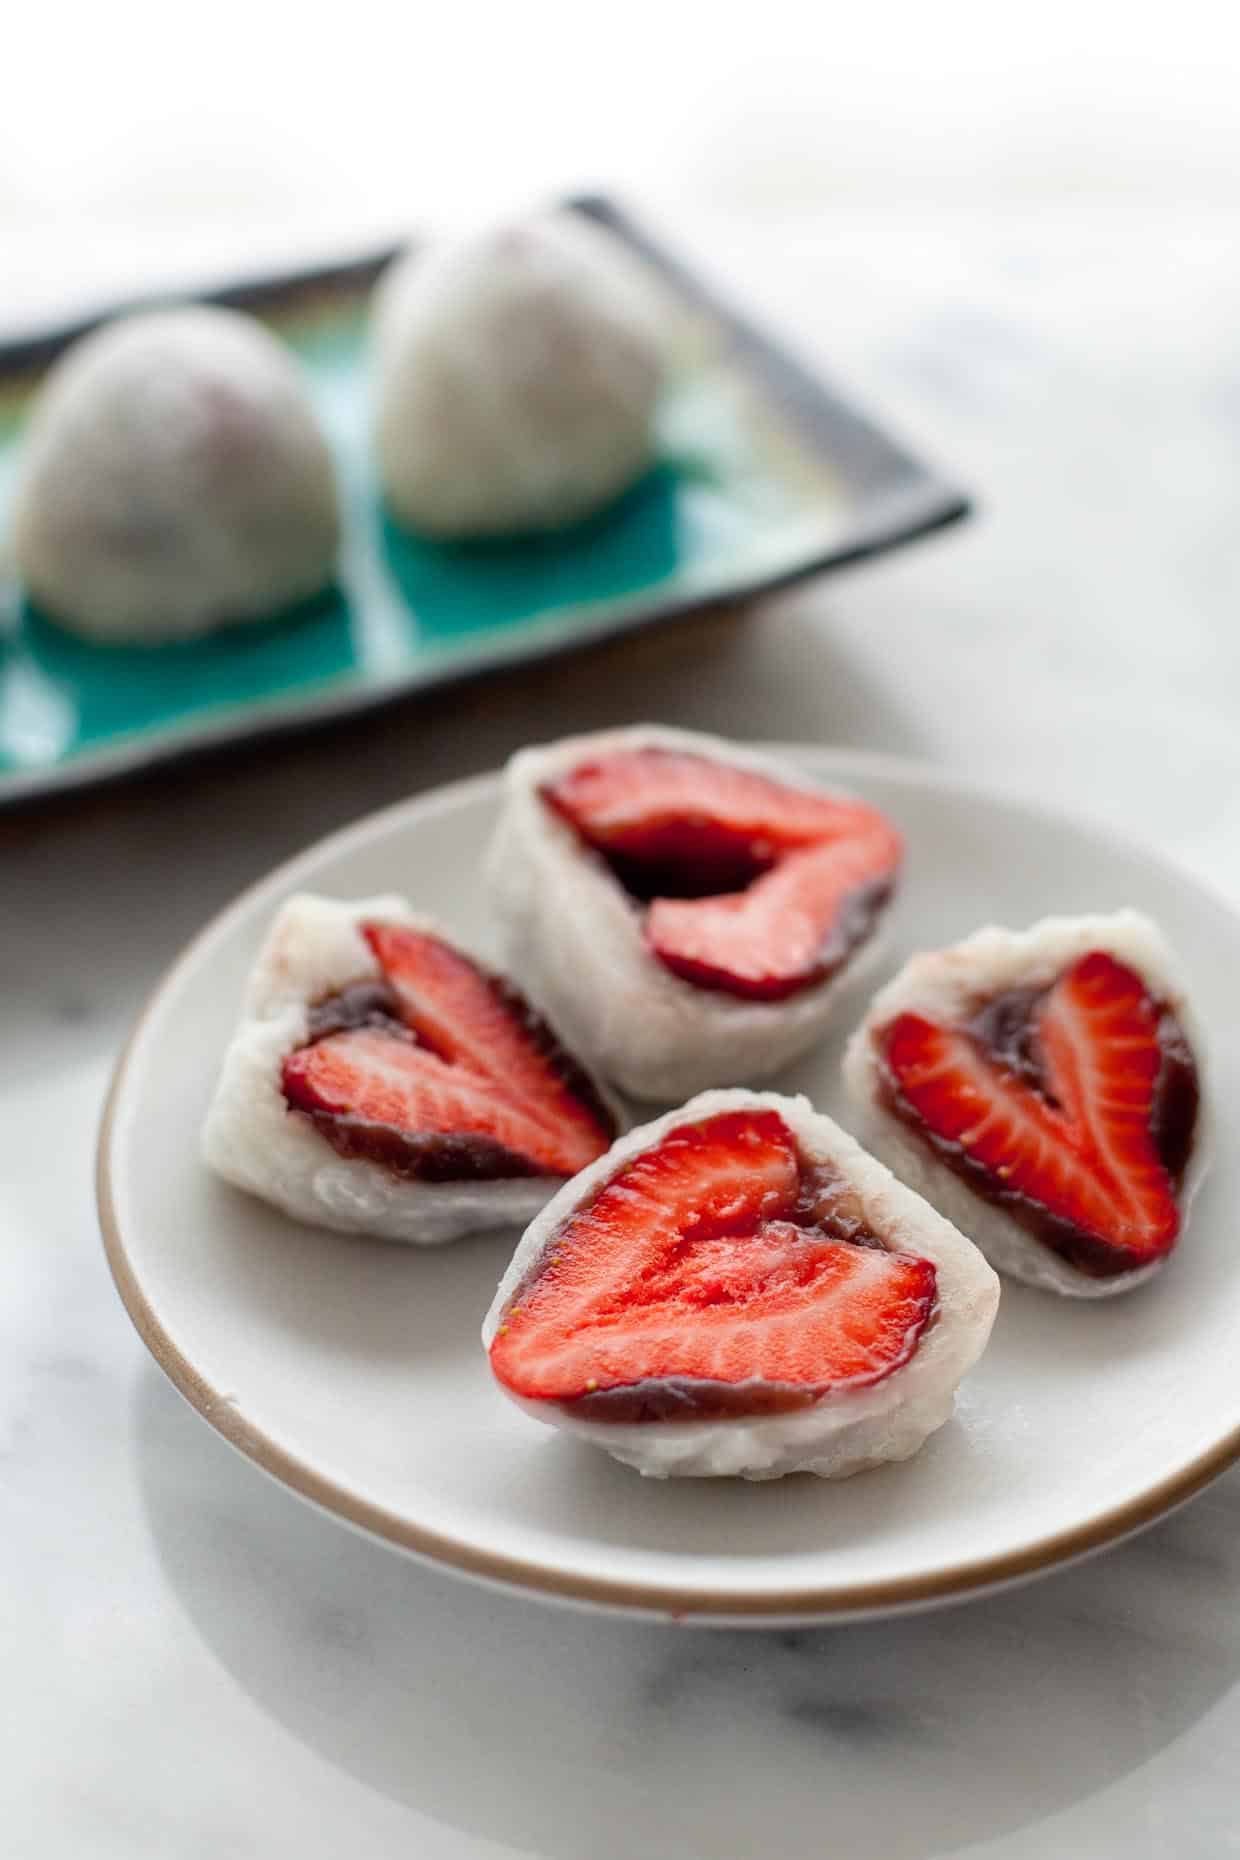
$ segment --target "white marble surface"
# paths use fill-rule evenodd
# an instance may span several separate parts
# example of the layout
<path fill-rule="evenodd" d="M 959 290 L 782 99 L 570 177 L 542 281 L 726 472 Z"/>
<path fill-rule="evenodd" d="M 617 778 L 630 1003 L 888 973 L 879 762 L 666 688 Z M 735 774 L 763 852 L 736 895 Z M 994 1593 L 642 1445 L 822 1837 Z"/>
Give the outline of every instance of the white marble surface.
<path fill-rule="evenodd" d="M 477 1590 L 398 1558 L 312 1513 L 230 1452 L 159 1378 L 112 1294 L 96 1235 L 88 1171 L 108 1062 L 146 987 L 198 922 L 271 862 L 333 825 L 409 790 L 495 762 L 522 739 L 645 714 L 746 735 L 840 741 L 922 756 L 1071 804 L 1149 837 L 1240 898 L 1236 467 L 1240 438 L 1240 256 L 1227 218 L 1057 214 L 871 215 L 697 218 L 692 239 L 717 270 L 980 490 L 984 509 L 970 528 L 773 605 L 403 712 L 315 743 L 160 777 L 142 787 L 0 823 L 0 954 L 5 1020 L 0 1147 L 0 1638 L 9 1711 L 0 1743 L 0 1849 L 15 1860 L 331 1860 L 413 1854 L 421 1860 L 697 1860 L 971 1857 L 987 1860 L 1215 1860 L 1240 1851 L 1234 1756 L 1240 1729 L 1240 1470 L 1131 1545 L 1025 1590 L 917 1619 L 797 1635 L 712 1634 L 588 1619 Z"/>

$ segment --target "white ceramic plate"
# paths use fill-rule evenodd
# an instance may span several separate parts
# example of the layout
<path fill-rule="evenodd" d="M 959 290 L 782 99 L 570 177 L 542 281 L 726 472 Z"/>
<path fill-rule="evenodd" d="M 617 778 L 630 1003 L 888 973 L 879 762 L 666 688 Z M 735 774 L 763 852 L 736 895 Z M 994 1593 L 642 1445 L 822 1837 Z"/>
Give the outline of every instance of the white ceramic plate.
<path fill-rule="evenodd" d="M 646 1482 L 593 1450 L 531 1422 L 493 1390 L 477 1332 L 513 1240 L 510 1235 L 424 1252 L 307 1230 L 212 1180 L 197 1159 L 197 1135 L 244 977 L 276 904 L 297 888 L 349 897 L 396 889 L 485 949 L 490 939 L 477 873 L 496 810 L 497 782 L 488 776 L 374 815 L 312 849 L 246 894 L 194 943 L 155 992 L 119 1068 L 100 1144 L 100 1204 L 109 1260 L 129 1312 L 166 1373 L 216 1428 L 275 1477 L 348 1522 L 463 1573 L 579 1603 L 733 1623 L 851 1617 L 928 1604 L 1029 1576 L 1120 1538 L 1189 1496 L 1240 1453 L 1240 1381 L 1233 1370 L 1240 1304 L 1234 1224 L 1235 1160 L 1224 1145 L 1180 1252 L 1152 1286 L 1116 1301 L 1073 1303 L 1007 1284 L 989 1351 L 962 1391 L 956 1416 L 913 1461 L 842 1482 Z M 889 969 L 915 948 L 952 941 L 987 920 L 1021 926 L 1047 912 L 1141 907 L 1159 920 L 1185 960 L 1205 1026 L 1216 1035 L 1211 1086 L 1222 1104 L 1240 1096 L 1240 1047 L 1233 1004 L 1240 923 L 1229 907 L 1153 855 L 1071 821 L 908 764 L 820 750 L 785 750 L 817 778 L 853 788 L 892 812 L 909 839 L 908 876 L 893 919 Z M 857 995 L 842 1004 L 837 1037 L 784 1081 L 848 1123 L 838 1078 L 842 1041 L 864 1005 Z"/>

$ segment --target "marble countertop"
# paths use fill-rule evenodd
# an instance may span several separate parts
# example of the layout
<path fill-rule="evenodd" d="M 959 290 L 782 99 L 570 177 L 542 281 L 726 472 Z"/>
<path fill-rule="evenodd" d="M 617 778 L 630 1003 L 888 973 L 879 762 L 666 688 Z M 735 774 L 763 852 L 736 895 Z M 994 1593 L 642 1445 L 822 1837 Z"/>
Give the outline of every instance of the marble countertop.
<path fill-rule="evenodd" d="M 1215 1860 L 1240 1851 L 1235 1755 L 1240 1726 L 1240 1469 L 1135 1542 L 1029 1588 L 917 1618 L 817 1632 L 726 1634 L 594 1619 L 475 1589 L 387 1552 L 311 1511 L 233 1454 L 161 1380 L 114 1297 L 96 1233 L 89 1172 L 101 1093 L 126 1024 L 159 971 L 200 921 L 274 861 L 357 813 L 446 778 L 494 764 L 522 740 L 647 715 L 750 737 L 843 742 L 926 758 L 1076 807 L 1150 839 L 1240 899 L 1240 522 L 1240 252 L 1228 219 L 1111 214 L 702 218 L 678 228 L 725 281 L 980 492 L 980 515 L 967 528 L 748 613 L 714 618 L 400 711 L 276 753 L 239 755 L 0 823 L 0 936 L 5 1024 L 0 1141 L 0 1634 L 9 1704 L 0 1763 L 0 1848 L 17 1860 L 333 1860 L 411 1854 L 422 1860 L 741 1860 L 776 1851 L 786 1860 L 914 1860 L 967 1853 L 979 1860 Z"/>

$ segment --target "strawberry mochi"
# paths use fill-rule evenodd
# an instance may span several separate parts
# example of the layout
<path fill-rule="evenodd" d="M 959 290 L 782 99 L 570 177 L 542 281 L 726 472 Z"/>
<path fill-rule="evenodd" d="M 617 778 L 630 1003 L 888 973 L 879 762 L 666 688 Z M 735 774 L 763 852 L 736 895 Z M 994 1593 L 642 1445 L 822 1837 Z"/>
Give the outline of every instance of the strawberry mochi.
<path fill-rule="evenodd" d="M 583 1437 L 644 1474 L 775 1478 L 798 1470 L 836 1478 L 912 1454 L 951 1416 L 957 1386 L 986 1345 L 998 1302 L 999 1281 L 973 1245 L 804 1098 L 736 1090 L 707 1092 L 623 1138 L 559 1192 L 523 1235 L 482 1330 L 491 1368 L 501 1390 L 535 1418 Z"/>
<path fill-rule="evenodd" d="M 1160 1270 L 1183 1232 L 1192 1199 L 1205 1171 L 1203 1046 L 1174 960 L 1156 926 L 1134 911 L 1112 915 L 1046 919 L 1022 933 L 986 927 L 955 947 L 916 956 L 876 997 L 849 1045 L 844 1068 L 850 1095 L 864 1113 L 864 1139 L 902 1177 L 973 1238 L 998 1271 L 1061 1294 L 1096 1298 L 1128 1290 Z"/>
<path fill-rule="evenodd" d="M 876 931 L 897 883 L 902 849 L 899 833 L 878 810 L 850 796 L 826 792 L 783 763 L 715 738 L 651 725 L 572 738 L 517 754 L 507 768 L 502 812 L 488 860 L 488 882 L 509 969 L 572 1043 L 623 1090 L 640 1099 L 674 1101 L 704 1087 L 764 1080 L 817 1043 L 827 1029 L 843 977 L 854 978 L 876 952 Z"/>
<path fill-rule="evenodd" d="M 566 1179 L 604 1152 L 624 1122 L 620 1110 L 513 988 L 394 896 L 348 904 L 306 895 L 290 899 L 276 917 L 248 982 L 241 1019 L 227 1052 L 203 1133 L 204 1160 L 221 1177 L 312 1225 L 426 1245 L 447 1241 L 471 1231 L 526 1223 Z"/>

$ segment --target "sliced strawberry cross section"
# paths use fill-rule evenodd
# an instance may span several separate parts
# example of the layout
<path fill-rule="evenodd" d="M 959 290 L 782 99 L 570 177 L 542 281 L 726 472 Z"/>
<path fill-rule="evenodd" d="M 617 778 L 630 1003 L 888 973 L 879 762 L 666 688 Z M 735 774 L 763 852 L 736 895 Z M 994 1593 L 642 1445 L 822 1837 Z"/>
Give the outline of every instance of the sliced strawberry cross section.
<path fill-rule="evenodd" d="M 573 1173 L 600 1154 L 615 1136 L 615 1123 L 585 1072 L 557 1041 L 551 1030 L 510 983 L 483 971 L 463 953 L 442 940 L 406 926 L 370 924 L 363 931 L 397 999 L 403 1019 L 423 1043 L 447 1061 L 484 1075 L 515 1105 L 551 1130 L 566 1173 Z"/>
<path fill-rule="evenodd" d="M 1114 1275 L 1153 1261 L 1172 1249 L 1181 1227 L 1175 1182 L 1156 1141 L 1165 1013 L 1133 971 L 1107 953 L 1098 950 L 1081 957 L 1029 1008 L 1046 1084 L 1041 1091 L 964 1029 L 942 1026 L 916 1013 L 901 1014 L 878 1035 L 898 1114 L 921 1128 L 951 1167 L 1013 1213 L 1070 1262 L 1096 1276 Z"/>
<path fill-rule="evenodd" d="M 614 1121 L 591 1084 L 517 992 L 434 935 L 402 925 L 368 924 L 362 928 L 384 974 L 391 1018 L 375 1014 L 374 989 L 345 991 L 335 1000 L 343 1010 L 357 994 L 365 1017 L 352 1026 L 332 1001 L 317 1010 L 320 1025 L 332 1030 L 290 1055 L 283 1066 L 283 1088 L 290 1107 L 308 1115 L 341 1155 L 378 1161 L 400 1175 L 423 1180 L 489 1179 L 526 1175 L 570 1176 L 605 1150 L 616 1133 Z"/>
<path fill-rule="evenodd" d="M 867 932 L 889 889 L 893 865 L 893 837 L 886 827 L 869 828 L 854 818 L 846 836 L 791 853 L 742 892 L 692 901 L 657 899 L 651 905 L 645 926 L 648 945 L 672 971 L 699 986 L 757 999 L 780 999 L 836 971 Z"/>
<path fill-rule="evenodd" d="M 727 1112 L 670 1130 L 656 1145 L 628 1163 L 561 1228 L 532 1276 L 506 1311 L 489 1351 L 494 1374 L 513 1394 L 619 1422 L 804 1408 L 831 1392 L 871 1386 L 910 1360 L 934 1306 L 936 1273 L 931 1262 L 830 1232 L 829 1197 L 809 1195 L 795 1140 L 778 1112 L 757 1109 Z"/>
<path fill-rule="evenodd" d="M 894 884 L 902 849 L 899 834 L 879 811 L 859 803 L 792 787 L 758 773 L 687 752 L 650 748 L 623 750 L 581 764 L 543 789 L 544 798 L 604 857 L 631 894 L 650 903 L 643 928 L 647 947 L 668 969 L 698 987 L 754 999 L 778 1001 L 836 972 L 870 931 Z"/>

